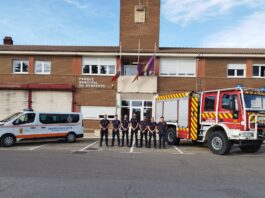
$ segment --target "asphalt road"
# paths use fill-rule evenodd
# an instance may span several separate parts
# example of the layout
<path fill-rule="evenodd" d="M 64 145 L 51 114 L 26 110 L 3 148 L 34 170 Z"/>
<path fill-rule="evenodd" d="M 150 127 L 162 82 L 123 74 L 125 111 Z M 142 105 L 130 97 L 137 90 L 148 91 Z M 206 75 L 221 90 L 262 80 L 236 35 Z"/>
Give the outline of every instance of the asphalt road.
<path fill-rule="evenodd" d="M 51 142 L 43 142 L 32 144 L 23 144 L 10 148 L 0 148 L 0 197 L 3 198 L 77 198 L 91 198 L 95 197 L 100 198 L 133 197 L 171 197 L 190 198 L 194 197 L 213 198 L 265 198 L 265 147 L 258 154 L 243 154 L 236 148 L 233 150 L 231 155 L 223 156 L 217 156 L 210 153 L 207 148 L 189 145 L 184 145 L 177 147 L 170 147 L 166 150 L 108 147 L 98 148 L 98 144 L 97 140 L 82 140 L 75 144 L 71 144 Z"/>

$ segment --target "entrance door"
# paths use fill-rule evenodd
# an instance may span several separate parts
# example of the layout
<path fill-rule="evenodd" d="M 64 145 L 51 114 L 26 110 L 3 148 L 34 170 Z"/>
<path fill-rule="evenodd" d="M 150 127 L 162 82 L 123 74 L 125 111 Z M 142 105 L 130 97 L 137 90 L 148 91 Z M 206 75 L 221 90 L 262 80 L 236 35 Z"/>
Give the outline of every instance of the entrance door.
<path fill-rule="evenodd" d="M 137 118 L 139 121 L 142 120 L 142 109 L 140 108 L 133 108 L 132 106 L 132 112 L 131 110 L 132 114 L 130 117 L 132 118 L 133 114 L 135 113 Z"/>
<path fill-rule="evenodd" d="M 152 101 L 136 100 L 123 100 L 121 104 L 121 118 L 123 119 L 125 115 L 128 115 L 129 117 L 129 119 L 131 119 L 134 112 L 136 114 L 137 118 L 139 121 L 143 119 L 144 116 L 146 116 L 148 120 L 149 119 L 152 117 Z"/>

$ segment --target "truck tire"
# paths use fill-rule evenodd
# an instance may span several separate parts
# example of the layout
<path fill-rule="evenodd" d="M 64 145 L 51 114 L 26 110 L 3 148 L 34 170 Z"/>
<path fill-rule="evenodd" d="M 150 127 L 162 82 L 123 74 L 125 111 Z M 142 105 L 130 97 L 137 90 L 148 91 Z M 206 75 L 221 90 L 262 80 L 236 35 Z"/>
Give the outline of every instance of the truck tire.
<path fill-rule="evenodd" d="M 230 152 L 232 145 L 231 140 L 230 142 L 226 135 L 224 131 L 214 131 L 209 135 L 208 142 L 208 146 L 211 152 L 217 155 L 224 155 Z"/>
<path fill-rule="evenodd" d="M 71 132 L 67 134 L 66 138 L 66 142 L 69 143 L 74 143 L 76 140 L 76 134 L 72 132 Z"/>
<path fill-rule="evenodd" d="M 242 152 L 249 153 L 255 153 L 261 148 L 262 142 L 258 142 L 252 145 L 242 145 L 238 147 L 240 148 Z"/>
<path fill-rule="evenodd" d="M 167 143 L 170 145 L 178 145 L 180 141 L 180 139 L 176 137 L 176 129 L 172 127 L 173 128 L 169 128 L 167 131 L 166 138 Z"/>
<path fill-rule="evenodd" d="M 9 134 L 5 135 L 1 138 L 1 146 L 6 147 L 10 147 L 14 145 L 16 141 L 15 137 L 13 135 Z"/>

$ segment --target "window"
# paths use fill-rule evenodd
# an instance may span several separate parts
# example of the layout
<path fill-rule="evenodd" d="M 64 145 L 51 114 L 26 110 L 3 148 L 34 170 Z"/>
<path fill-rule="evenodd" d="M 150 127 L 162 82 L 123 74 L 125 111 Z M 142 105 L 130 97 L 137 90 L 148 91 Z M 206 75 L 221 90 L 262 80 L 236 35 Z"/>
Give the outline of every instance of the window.
<path fill-rule="evenodd" d="M 40 114 L 40 122 L 44 124 L 54 124 L 71 123 L 75 123 L 79 122 L 79 118 L 80 119 L 78 114 Z"/>
<path fill-rule="evenodd" d="M 244 64 L 228 64 L 228 68 L 227 73 L 228 77 L 245 77 L 245 75 L 246 65 Z"/>
<path fill-rule="evenodd" d="M 137 65 L 124 65 L 124 75 L 127 76 L 136 76 L 134 75 L 138 74 L 138 72 Z"/>
<path fill-rule="evenodd" d="M 38 74 L 50 74 L 51 72 L 51 62 L 49 61 L 36 61 L 35 64 L 35 73 Z"/>
<path fill-rule="evenodd" d="M 215 111 L 215 103 L 216 97 L 214 96 L 209 96 L 205 97 L 205 100 L 204 111 Z"/>
<path fill-rule="evenodd" d="M 230 98 L 228 94 L 224 94 L 222 98 L 222 108 L 224 109 L 228 109 L 229 111 L 230 107 Z"/>
<path fill-rule="evenodd" d="M 29 114 L 24 114 L 17 119 L 12 123 L 15 125 L 19 125 L 33 123 L 35 120 L 35 114 L 33 113 L 27 113 Z"/>
<path fill-rule="evenodd" d="M 253 77 L 265 77 L 265 65 L 253 65 Z"/>
<path fill-rule="evenodd" d="M 196 59 L 192 58 L 161 58 L 160 65 L 160 76 L 174 76 L 185 77 L 195 77 L 196 75 Z"/>
<path fill-rule="evenodd" d="M 116 107 L 112 107 L 98 106 L 82 106 L 81 109 L 81 111 L 84 117 L 84 119 L 88 119 L 95 120 L 101 119 L 103 118 L 106 113 L 109 119 L 113 119 L 115 114 L 116 114 Z"/>
<path fill-rule="evenodd" d="M 20 74 L 26 74 L 28 73 L 29 65 L 29 61 L 25 60 L 14 60 L 13 63 L 13 73 Z"/>
<path fill-rule="evenodd" d="M 258 95 L 244 94 L 244 97 L 245 105 L 247 109 L 256 110 L 263 110 L 264 112 L 265 108 L 265 96 Z"/>
<path fill-rule="evenodd" d="M 83 75 L 115 75 L 116 71 L 116 58 L 112 57 L 84 57 L 83 60 Z"/>
<path fill-rule="evenodd" d="M 96 65 L 92 65 L 91 68 L 92 73 L 90 74 L 98 74 L 98 66 Z"/>

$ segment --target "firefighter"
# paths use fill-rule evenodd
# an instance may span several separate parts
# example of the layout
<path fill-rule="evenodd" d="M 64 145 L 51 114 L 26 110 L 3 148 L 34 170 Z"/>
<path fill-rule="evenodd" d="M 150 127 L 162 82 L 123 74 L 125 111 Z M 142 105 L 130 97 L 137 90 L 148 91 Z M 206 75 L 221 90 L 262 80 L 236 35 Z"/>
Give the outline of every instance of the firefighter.
<path fill-rule="evenodd" d="M 160 118 L 160 121 L 157 125 L 157 126 L 159 133 L 159 147 L 161 150 L 161 145 L 163 141 L 163 148 L 166 148 L 165 141 L 166 143 L 166 135 L 167 125 L 165 121 L 164 122 L 164 118 L 162 115 Z"/>
<path fill-rule="evenodd" d="M 105 114 L 103 119 L 100 122 L 100 148 L 102 145 L 104 135 L 105 137 L 106 146 L 108 147 L 108 130 L 110 123 L 108 119 L 107 120 L 107 115 Z"/>
<path fill-rule="evenodd" d="M 117 136 L 118 144 L 119 147 L 120 145 L 120 135 L 119 131 L 120 129 L 120 125 L 121 123 L 119 119 L 118 121 L 118 117 L 116 114 L 115 117 L 113 121 L 112 122 L 112 128 L 113 126 L 112 133 L 112 145 L 111 145 L 113 148 L 115 140 L 115 136 Z"/>
<path fill-rule="evenodd" d="M 133 143 L 133 137 L 135 134 L 136 147 L 138 147 L 138 135 L 139 123 L 135 113 L 134 113 L 132 118 L 131 119 L 130 123 L 131 127 L 131 134 L 130 143 L 130 147 L 134 146 L 132 145 Z"/>
<path fill-rule="evenodd" d="M 154 120 L 154 117 L 152 117 L 148 125 L 149 139 L 149 148 L 151 148 L 151 141 L 153 137 L 154 143 L 154 148 L 156 148 L 156 134 L 157 124 Z"/>
<path fill-rule="evenodd" d="M 129 137 L 128 139 L 129 133 L 129 126 L 130 122 L 129 122 L 127 114 L 126 116 L 125 114 L 124 118 L 121 123 L 122 137 L 122 146 L 124 146 L 124 139 L 126 135 L 126 144 L 129 148 Z"/>
<path fill-rule="evenodd" d="M 143 120 L 139 123 L 140 133 L 140 147 L 144 146 L 143 145 L 143 138 L 145 138 L 145 147 L 147 147 L 147 137 L 148 133 L 147 135 L 148 131 L 147 120 L 145 116 L 144 116 Z"/>

